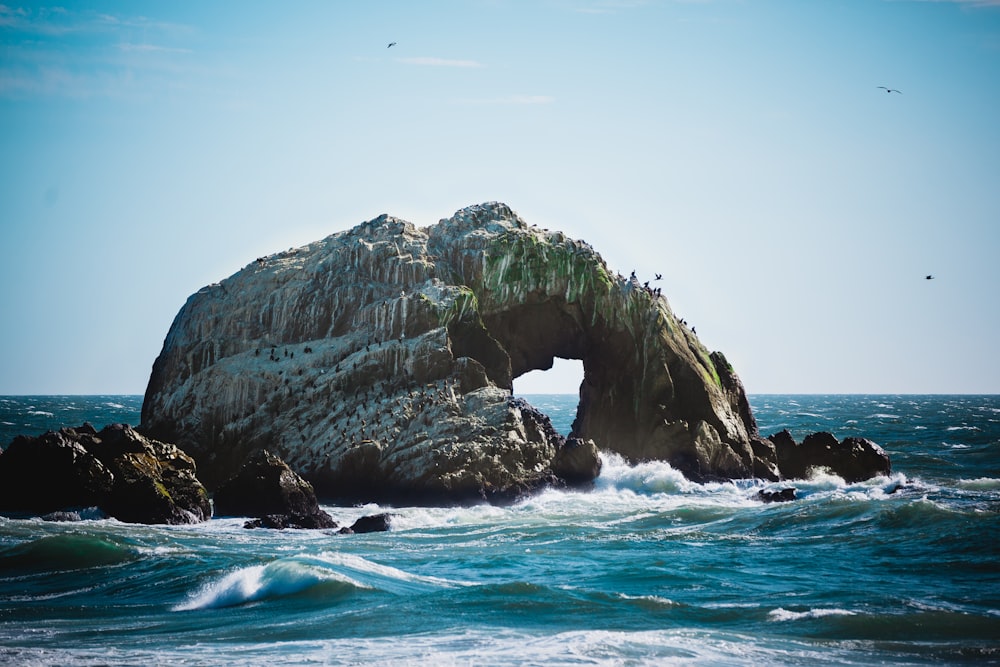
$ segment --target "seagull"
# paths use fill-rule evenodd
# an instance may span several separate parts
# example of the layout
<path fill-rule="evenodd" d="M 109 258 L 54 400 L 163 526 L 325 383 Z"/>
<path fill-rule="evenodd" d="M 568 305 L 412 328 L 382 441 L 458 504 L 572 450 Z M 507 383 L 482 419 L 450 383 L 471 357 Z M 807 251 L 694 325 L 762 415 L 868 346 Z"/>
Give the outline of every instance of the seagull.
<path fill-rule="evenodd" d="M 934 276 L 932 275 L 926 275 L 925 279 L 928 280 L 933 280 L 934 278 Z"/>
<path fill-rule="evenodd" d="M 388 44 L 387 48 L 391 48 L 393 46 L 397 44 L 397 42 L 393 41 Z"/>
<path fill-rule="evenodd" d="M 896 89 L 892 89 L 885 86 L 878 86 L 876 87 L 882 89 L 886 90 L 886 92 L 890 94 L 894 92 L 900 94 L 902 94 L 900 90 Z"/>

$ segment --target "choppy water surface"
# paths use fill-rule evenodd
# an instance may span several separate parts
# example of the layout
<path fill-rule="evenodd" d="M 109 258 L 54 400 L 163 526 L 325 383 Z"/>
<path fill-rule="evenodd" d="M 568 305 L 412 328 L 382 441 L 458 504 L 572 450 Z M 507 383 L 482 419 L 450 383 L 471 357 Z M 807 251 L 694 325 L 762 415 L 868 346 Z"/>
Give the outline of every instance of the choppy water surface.
<path fill-rule="evenodd" d="M 0 518 L 0 661 L 12 664 L 517 664 L 919 664 L 1000 662 L 1000 396 L 752 396 L 751 400 L 763 434 L 788 428 L 797 439 L 816 430 L 869 437 L 890 451 L 893 476 L 853 485 L 823 475 L 797 483 L 799 501 L 764 505 L 752 499 L 765 483 L 693 484 L 662 463 L 629 466 L 609 456 L 592 491 L 548 491 L 507 508 L 326 507 L 342 523 L 385 509 L 397 514 L 390 533 L 344 536 L 328 531 L 244 531 L 241 519 L 220 519 L 192 527 L 138 526 L 103 520 L 62 523 Z M 58 425 L 138 420 L 139 397 L 0 397 L 0 444 L 28 429 L 26 409 L 60 415 Z M 530 396 L 566 432 L 576 410 L 574 396 Z M 71 401 L 83 408 L 64 419 L 59 405 Z M 105 421 L 111 404 L 123 406 L 123 416 Z"/>

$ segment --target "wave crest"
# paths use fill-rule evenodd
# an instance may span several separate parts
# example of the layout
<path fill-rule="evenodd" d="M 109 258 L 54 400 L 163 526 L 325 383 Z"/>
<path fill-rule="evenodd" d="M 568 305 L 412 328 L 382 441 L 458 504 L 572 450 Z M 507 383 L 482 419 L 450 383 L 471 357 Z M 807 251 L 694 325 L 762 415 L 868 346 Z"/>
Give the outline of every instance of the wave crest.
<path fill-rule="evenodd" d="M 377 564 L 360 557 L 333 553 L 326 553 L 315 556 L 297 556 L 279 559 L 266 564 L 240 568 L 208 583 L 182 603 L 175 606 L 173 611 L 185 611 L 221 608 L 298 595 L 315 595 L 325 598 L 336 598 L 361 590 L 380 590 L 392 593 L 426 590 L 453 584 L 444 580 L 414 575 L 392 567 Z"/>
<path fill-rule="evenodd" d="M 824 608 L 806 610 L 800 612 L 777 608 L 768 613 L 769 620 L 779 622 L 804 620 L 808 620 L 832 616 L 855 616 L 857 612 L 844 609 L 834 608 L 822 609 Z"/>

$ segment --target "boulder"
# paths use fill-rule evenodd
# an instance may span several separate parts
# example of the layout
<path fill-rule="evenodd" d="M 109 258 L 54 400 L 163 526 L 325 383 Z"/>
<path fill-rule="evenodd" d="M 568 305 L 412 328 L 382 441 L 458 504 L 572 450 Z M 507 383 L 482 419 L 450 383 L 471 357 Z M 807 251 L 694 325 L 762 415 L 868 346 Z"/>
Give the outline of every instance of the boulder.
<path fill-rule="evenodd" d="M 570 484 L 577 484 L 589 482 L 597 478 L 602 468 L 602 464 L 597 447 L 593 440 L 585 440 L 575 437 L 567 438 L 558 450 L 552 465 L 553 473 L 559 478 Z"/>
<path fill-rule="evenodd" d="M 355 533 L 361 533 L 382 532 L 390 530 L 392 515 L 388 513 L 381 513 L 376 515 L 371 515 L 362 517 L 355 521 L 346 532 Z"/>
<path fill-rule="evenodd" d="M 742 384 L 723 354 L 706 350 L 691 328 L 675 316 L 660 290 L 613 272 L 588 243 L 527 224 L 505 204 L 491 203 L 467 208 L 425 229 L 386 214 L 303 247 L 256 259 L 237 273 L 192 295 L 175 318 L 152 369 L 142 408 L 142 431 L 180 445 L 197 460 L 205 482 L 212 489 L 234 474 L 250 452 L 264 448 L 280 456 L 324 495 L 359 501 L 405 499 L 441 502 L 512 497 L 558 478 L 584 483 L 600 472 L 597 449 L 617 452 L 632 461 L 664 459 L 693 479 L 736 478 L 774 473 L 774 459 L 762 459 L 751 443 L 760 435 Z M 512 394 L 514 379 L 532 370 L 551 368 L 555 357 L 583 360 L 584 374 L 577 413 L 570 436 L 585 444 L 570 444 L 544 427 Z"/>
<path fill-rule="evenodd" d="M 235 475 L 220 486 L 214 493 L 214 508 L 216 516 L 245 516 L 260 517 L 279 514 L 292 515 L 309 515 L 319 512 L 320 508 L 312 485 L 290 469 L 284 461 L 266 450 L 261 450 L 249 458 Z"/>
<path fill-rule="evenodd" d="M 805 437 L 801 444 L 796 443 L 788 431 L 784 430 L 767 438 L 774 444 L 781 477 L 788 479 L 799 479 L 807 477 L 814 468 L 824 469 L 842 478 L 849 483 L 854 483 L 875 477 L 888 475 L 891 471 L 891 464 L 888 454 L 876 443 L 864 438 L 849 437 L 840 442 L 833 434 L 826 432 L 815 433 Z"/>
<path fill-rule="evenodd" d="M 18 436 L 0 458 L 0 509 L 42 514 L 67 511 L 77 508 L 97 507 L 101 512 L 124 522 L 155 524 L 183 524 L 200 522 L 211 517 L 211 507 L 206 489 L 197 479 L 194 460 L 174 445 L 147 438 L 126 424 L 113 424 L 98 432 L 87 423 L 77 429 L 65 428 L 36 437 Z"/>
<path fill-rule="evenodd" d="M 98 458 L 88 451 L 81 441 L 82 435 L 93 436 L 97 433 L 90 424 L 85 424 L 77 429 L 65 428 L 58 431 L 49 431 L 38 437 L 18 435 L 0 455 L 0 510 L 44 514 L 98 505 L 110 497 L 114 483 L 114 475 Z"/>
<path fill-rule="evenodd" d="M 339 526 L 330 515 L 320 507 L 312 485 L 290 469 L 286 463 L 266 450 L 261 450 L 249 458 L 237 474 L 219 487 L 214 494 L 214 507 L 217 515 L 259 517 L 244 524 L 248 528 L 298 528 L 302 529 L 335 528 Z"/>

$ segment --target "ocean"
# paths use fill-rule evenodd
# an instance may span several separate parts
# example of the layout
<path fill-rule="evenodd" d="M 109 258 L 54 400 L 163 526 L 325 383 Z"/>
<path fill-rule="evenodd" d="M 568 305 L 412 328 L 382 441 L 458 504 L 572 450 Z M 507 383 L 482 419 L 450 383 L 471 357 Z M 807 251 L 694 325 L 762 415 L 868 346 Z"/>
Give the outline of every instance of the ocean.
<path fill-rule="evenodd" d="M 787 428 L 797 440 L 814 431 L 870 437 L 892 456 L 893 475 L 851 485 L 827 474 L 796 482 L 798 500 L 766 505 L 753 499 L 758 491 L 787 486 L 750 481 L 696 485 L 663 463 L 629 464 L 605 455 L 603 473 L 590 490 L 548 490 L 510 506 L 428 507 L 324 506 L 342 524 L 383 510 L 395 514 L 391 532 L 353 535 L 322 531 L 245 530 L 242 519 L 219 519 L 193 526 L 144 526 L 97 519 L 66 523 L 0 517 L 0 663 L 22 665 L 749 665 L 1000 664 L 1000 396 L 812 395 L 754 395 L 749 398 L 764 435 Z M 141 396 L 0 397 L 0 447 L 20 433 L 38 433 L 61 426 L 138 421 Z M 566 433 L 575 414 L 576 396 L 526 396 Z"/>

